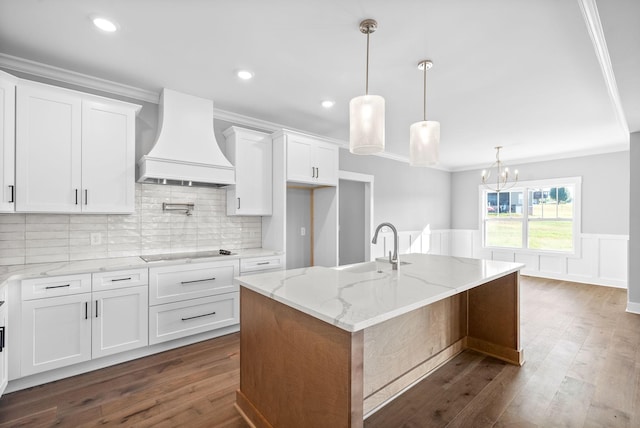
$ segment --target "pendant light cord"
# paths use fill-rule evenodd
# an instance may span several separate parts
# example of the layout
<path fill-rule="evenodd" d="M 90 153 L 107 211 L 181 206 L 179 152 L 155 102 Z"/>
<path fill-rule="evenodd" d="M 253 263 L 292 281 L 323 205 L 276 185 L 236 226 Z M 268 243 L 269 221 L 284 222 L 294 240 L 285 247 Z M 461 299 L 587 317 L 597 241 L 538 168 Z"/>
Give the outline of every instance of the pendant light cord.
<path fill-rule="evenodd" d="M 365 95 L 368 95 L 368 88 L 369 68 L 369 46 L 370 30 L 367 30 L 367 38 L 366 59 L 366 78 Z"/>
<path fill-rule="evenodd" d="M 424 121 L 426 121 L 426 96 L 426 80 L 427 70 L 426 63 L 424 67 L 423 90 L 423 100 L 424 104 L 423 107 L 423 111 Z"/>

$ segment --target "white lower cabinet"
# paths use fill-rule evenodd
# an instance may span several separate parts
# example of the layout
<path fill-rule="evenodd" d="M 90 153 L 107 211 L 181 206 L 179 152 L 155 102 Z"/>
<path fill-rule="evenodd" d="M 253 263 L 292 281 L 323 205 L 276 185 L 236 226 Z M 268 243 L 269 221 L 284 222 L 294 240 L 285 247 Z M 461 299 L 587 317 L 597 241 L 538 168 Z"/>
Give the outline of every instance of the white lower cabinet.
<path fill-rule="evenodd" d="M 90 360 L 91 356 L 91 324 L 89 303 L 91 299 L 91 293 L 82 293 L 73 295 L 23 301 L 22 306 L 22 330 L 21 375 L 25 376 Z"/>
<path fill-rule="evenodd" d="M 8 362 L 7 336 L 7 287 L 0 287 L 0 396 L 2 395 L 8 384 Z"/>
<path fill-rule="evenodd" d="M 239 294 L 235 292 L 221 294 L 215 296 L 171 303 L 150 307 L 149 313 L 150 321 L 150 344 L 158 343 L 237 324 L 239 320 Z"/>
<path fill-rule="evenodd" d="M 22 293 L 20 376 L 26 376 L 141 347 L 148 345 L 148 285 L 140 285 L 140 270 L 115 272 L 94 274 L 93 280 L 100 291 L 82 292 L 92 290 L 85 284 L 92 284 L 92 274 L 84 274 L 23 280 L 20 285 Z M 113 289 L 106 289 L 105 276 L 113 277 Z"/>
<path fill-rule="evenodd" d="M 142 347 L 148 345 L 148 285 L 135 287 L 123 288 L 93 293 L 92 344 L 92 358 L 97 358 Z"/>
<path fill-rule="evenodd" d="M 239 320 L 239 300 L 238 285 L 234 284 L 233 278 L 238 275 L 240 262 L 236 259 L 153 267 L 149 268 L 149 319 L 149 343 L 154 344 L 163 342 L 238 324 Z"/>

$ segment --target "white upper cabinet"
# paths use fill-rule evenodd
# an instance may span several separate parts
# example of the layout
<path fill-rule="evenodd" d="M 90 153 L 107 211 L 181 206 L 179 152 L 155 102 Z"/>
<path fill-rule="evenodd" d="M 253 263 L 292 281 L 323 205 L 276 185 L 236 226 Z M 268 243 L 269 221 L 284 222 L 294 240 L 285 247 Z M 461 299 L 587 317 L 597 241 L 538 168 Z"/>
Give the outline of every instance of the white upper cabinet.
<path fill-rule="evenodd" d="M 287 181 L 319 185 L 325 185 L 336 186 L 338 183 L 338 148 L 336 145 L 324 142 L 309 136 L 288 131 L 283 131 L 286 138 L 287 177 Z"/>
<path fill-rule="evenodd" d="M 130 106 L 118 104 L 108 104 L 103 102 L 83 101 L 82 110 L 82 185 L 83 191 L 82 198 L 83 204 L 81 209 L 85 212 L 97 213 L 112 212 L 133 212 L 135 197 L 135 112 Z"/>
<path fill-rule="evenodd" d="M 227 158 L 235 166 L 236 184 L 227 188 L 227 215 L 254 215 L 267 216 L 272 215 L 272 141 L 269 134 L 236 127 L 231 127 L 224 131 L 227 148 Z"/>
<path fill-rule="evenodd" d="M 0 71 L 0 176 L 0 212 L 13 212 L 15 209 L 14 203 L 15 199 L 15 187 L 14 183 L 15 177 L 15 90 L 17 78 Z"/>
<path fill-rule="evenodd" d="M 24 212 L 107 213 L 129 213 L 134 211 L 135 171 L 135 116 L 139 106 L 37 83 L 20 81 L 17 86 L 16 137 L 16 211 Z"/>

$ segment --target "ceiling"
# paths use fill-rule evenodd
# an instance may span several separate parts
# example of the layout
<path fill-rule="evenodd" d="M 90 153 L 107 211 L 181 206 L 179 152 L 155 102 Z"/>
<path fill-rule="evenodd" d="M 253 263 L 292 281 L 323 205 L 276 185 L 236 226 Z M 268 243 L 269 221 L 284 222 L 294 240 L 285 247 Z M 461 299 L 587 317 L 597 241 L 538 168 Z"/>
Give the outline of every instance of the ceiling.
<path fill-rule="evenodd" d="M 0 55 L 0 67 L 10 68 L 6 59 L 15 57 L 159 93 L 162 86 L 213 99 L 217 108 L 348 142 L 348 100 L 364 93 L 366 38 L 357 27 L 363 18 L 376 18 L 380 27 L 371 37 L 369 92 L 386 98 L 386 152 L 407 157 L 409 125 L 422 119 L 422 72 L 417 69 L 418 61 L 431 58 L 435 66 L 427 73 L 427 119 L 441 122 L 440 168 L 451 170 L 469 169 L 494 161 L 494 146 L 502 145 L 502 160 L 523 162 L 629 149 L 629 132 L 640 131 L 640 5 L 634 0 L 537 0 L 394 0 L 214 0 L 0 0 Z M 100 13 L 116 21 L 120 28 L 115 34 L 105 34 L 92 27 L 89 16 Z M 254 80 L 241 81 L 234 74 L 241 67 L 255 72 Z M 337 102 L 329 111 L 319 105 L 326 98 Z"/>

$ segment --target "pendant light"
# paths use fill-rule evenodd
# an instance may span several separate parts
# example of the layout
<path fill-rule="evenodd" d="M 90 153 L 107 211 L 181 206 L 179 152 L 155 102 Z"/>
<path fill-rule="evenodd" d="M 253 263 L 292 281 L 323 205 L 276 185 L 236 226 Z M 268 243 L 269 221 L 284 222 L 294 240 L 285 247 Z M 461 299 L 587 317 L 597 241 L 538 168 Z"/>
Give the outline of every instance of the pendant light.
<path fill-rule="evenodd" d="M 426 73 L 433 65 L 432 61 L 428 60 L 423 60 L 418 64 L 418 68 L 424 72 L 424 89 L 423 98 L 424 102 L 423 117 L 423 121 L 413 123 L 410 128 L 410 165 L 421 167 L 434 165 L 438 163 L 438 149 L 440 137 L 440 123 L 436 121 L 427 121 L 426 116 Z"/>
<path fill-rule="evenodd" d="M 366 76 L 365 95 L 353 98 L 350 102 L 350 152 L 354 154 L 372 154 L 384 151 L 385 145 L 385 101 L 383 97 L 376 95 L 369 95 L 368 90 L 369 60 L 369 42 L 370 34 L 374 32 L 377 28 L 377 22 L 372 19 L 366 19 L 361 22 L 359 28 L 361 32 L 367 35 Z"/>

